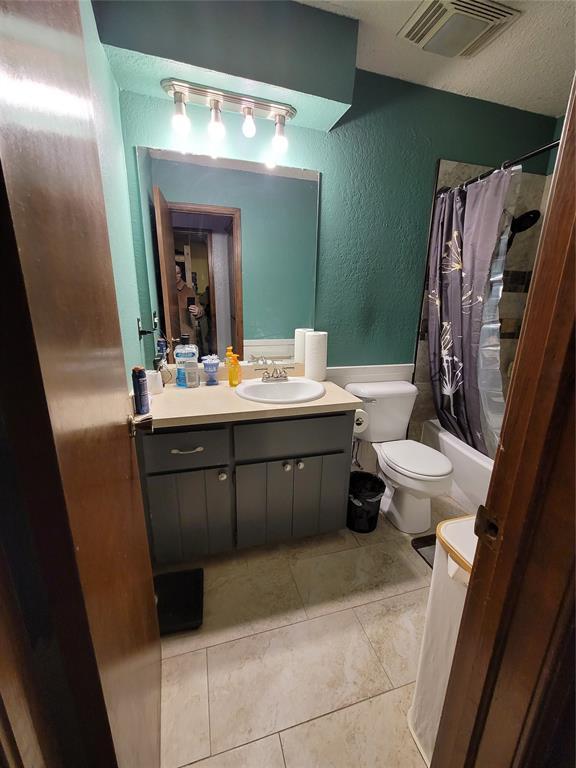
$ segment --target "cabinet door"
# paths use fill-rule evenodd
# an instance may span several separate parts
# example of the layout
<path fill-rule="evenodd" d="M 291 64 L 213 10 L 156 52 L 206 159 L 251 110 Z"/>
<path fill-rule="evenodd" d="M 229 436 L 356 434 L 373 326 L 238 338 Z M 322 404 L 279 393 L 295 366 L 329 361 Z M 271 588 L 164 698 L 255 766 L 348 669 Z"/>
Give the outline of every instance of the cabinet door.
<path fill-rule="evenodd" d="M 323 456 L 322 461 L 322 470 L 318 532 L 322 533 L 341 529 L 346 526 L 348 491 L 350 479 L 350 457 L 348 453 Z"/>
<path fill-rule="evenodd" d="M 266 463 L 236 466 L 236 505 L 237 527 L 237 545 L 239 549 L 266 543 L 267 491 L 267 470 Z"/>
<path fill-rule="evenodd" d="M 180 517 L 176 475 L 147 477 L 147 495 L 151 542 L 153 559 L 156 564 L 176 563 L 182 560 L 182 552 L 180 534 Z"/>
<path fill-rule="evenodd" d="M 154 562 L 159 565 L 186 562 L 199 555 L 212 554 L 229 550 L 234 547 L 234 519 L 231 477 L 228 468 L 211 469 L 158 476 L 147 477 L 148 512 L 150 523 L 151 545 Z"/>
<path fill-rule="evenodd" d="M 291 459 L 282 461 L 267 463 L 267 494 L 266 517 L 266 544 L 273 544 L 290 538 L 292 534 L 294 463 Z"/>
<path fill-rule="evenodd" d="M 191 559 L 196 555 L 209 553 L 209 543 L 205 480 L 205 472 L 200 470 L 175 475 L 177 484 L 180 519 L 180 526 L 182 553 L 182 559 L 186 561 Z"/>
<path fill-rule="evenodd" d="M 311 457 L 294 461 L 294 484 L 292 530 L 292 536 L 299 537 L 312 535 L 318 532 L 322 473 L 322 457 Z"/>
<path fill-rule="evenodd" d="M 208 533 L 208 546 L 210 554 L 214 554 L 230 550 L 234 547 L 234 523 L 233 490 L 232 476 L 228 468 L 219 468 L 204 471 Z"/>

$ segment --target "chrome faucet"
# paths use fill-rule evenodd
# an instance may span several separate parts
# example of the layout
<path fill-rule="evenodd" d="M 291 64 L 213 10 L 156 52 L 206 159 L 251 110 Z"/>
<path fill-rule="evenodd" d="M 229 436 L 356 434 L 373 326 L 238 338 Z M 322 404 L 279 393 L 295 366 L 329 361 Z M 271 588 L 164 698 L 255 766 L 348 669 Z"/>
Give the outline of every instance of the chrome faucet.
<path fill-rule="evenodd" d="M 277 381 L 284 381 L 288 380 L 287 370 L 291 370 L 295 366 L 280 366 L 276 361 L 267 361 L 267 364 L 265 368 L 254 368 L 255 371 L 263 371 L 262 382 Z M 272 371 L 268 370 L 270 365 L 272 366 Z"/>
<path fill-rule="evenodd" d="M 268 360 L 263 356 L 256 356 L 252 354 L 249 357 L 249 362 L 252 363 L 256 363 L 261 366 L 265 366 L 269 365 L 272 361 Z"/>

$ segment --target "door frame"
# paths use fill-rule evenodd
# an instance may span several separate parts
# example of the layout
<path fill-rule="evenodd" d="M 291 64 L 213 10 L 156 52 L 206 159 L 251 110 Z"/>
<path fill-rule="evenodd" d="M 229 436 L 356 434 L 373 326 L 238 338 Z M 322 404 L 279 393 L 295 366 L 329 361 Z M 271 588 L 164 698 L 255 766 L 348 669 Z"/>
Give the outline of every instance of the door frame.
<path fill-rule="evenodd" d="M 212 248 L 212 231 L 208 229 L 198 228 L 187 230 L 180 227 L 173 228 L 179 232 L 185 231 L 204 236 L 207 251 L 208 275 L 209 286 L 214 286 L 214 274 Z M 215 296 L 212 293 L 210 304 L 210 310 L 211 328 L 213 336 L 213 346 L 217 348 L 218 344 L 217 335 L 217 324 Z"/>
<path fill-rule="evenodd" d="M 512 376 L 500 442 L 485 508 L 479 508 L 476 526 L 479 539 L 461 623 L 431 768 L 483 768 L 487 766 L 527 768 L 567 765 L 546 752 L 573 737 L 565 733 L 574 701 L 574 655 L 567 661 L 566 648 L 574 648 L 574 282 L 576 207 L 575 187 L 576 147 L 575 89 L 573 84 Z"/>
<path fill-rule="evenodd" d="M 241 209 L 239 208 L 210 205 L 166 202 L 170 211 L 197 214 L 206 214 L 214 216 L 224 216 L 232 219 L 233 265 L 234 295 L 235 307 L 234 335 L 236 340 L 236 352 L 242 360 L 244 354 L 243 307 L 242 262 L 241 227 Z M 166 311 L 164 291 L 162 297 L 165 312 Z M 211 255 L 209 257 L 209 265 Z"/>
<path fill-rule="evenodd" d="M 25 374 L 0 376 L 0 442 L 2 469 L 0 592 L 12 596 L 0 632 L 0 726 L 13 766 L 51 766 L 43 720 L 64 764 L 93 768 L 156 768 L 160 763 L 161 652 L 149 551 L 135 453 L 127 422 L 132 411 L 128 391 L 101 174 L 97 125 L 104 118 L 92 91 L 86 64 L 79 2 L 26 3 L 10 0 L 0 4 L 0 22 L 11 43 L 0 47 L 0 67 L 9 77 L 72 96 L 83 107 L 59 114 L 50 102 L 11 104 L 0 94 L 0 236 L 3 270 L 0 285 L 0 324 L 16 331 Z M 19 666 L 6 674 L 6 641 Z M 6 722 L 18 709 L 27 719 L 8 729 Z M 36 30 L 32 55 L 28 29 Z"/>
<path fill-rule="evenodd" d="M 210 304 L 211 327 L 213 335 L 212 345 L 215 350 L 214 354 L 217 354 L 218 350 L 218 335 L 215 290 L 214 273 L 212 240 L 212 232 L 208 231 L 206 234 L 206 240 L 208 260 L 209 283 L 211 289 Z"/>

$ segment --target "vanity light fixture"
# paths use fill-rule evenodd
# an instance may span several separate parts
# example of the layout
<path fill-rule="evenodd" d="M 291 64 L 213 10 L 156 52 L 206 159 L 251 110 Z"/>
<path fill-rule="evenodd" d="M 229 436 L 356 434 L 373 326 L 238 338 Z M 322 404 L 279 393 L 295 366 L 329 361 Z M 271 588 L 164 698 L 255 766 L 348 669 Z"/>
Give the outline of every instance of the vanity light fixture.
<path fill-rule="evenodd" d="M 288 141 L 285 135 L 285 116 L 282 114 L 275 114 L 274 118 L 275 120 L 275 134 L 272 140 L 272 143 L 275 151 L 279 154 L 284 154 L 288 147 Z"/>
<path fill-rule="evenodd" d="M 175 131 L 182 136 L 186 136 L 190 132 L 191 122 L 186 112 L 186 105 L 184 93 L 180 91 L 174 91 L 174 113 L 172 119 L 172 125 Z"/>
<path fill-rule="evenodd" d="M 285 133 L 286 121 L 294 118 L 297 110 L 290 105 L 277 102 L 272 102 L 250 96 L 206 87 L 173 78 L 163 79 L 161 85 L 165 92 L 174 97 L 175 109 L 178 114 L 178 120 L 174 119 L 174 128 L 184 123 L 182 118 L 186 116 L 186 104 L 210 108 L 210 120 L 208 128 L 212 143 L 211 156 L 216 156 L 218 143 L 223 139 L 226 132 L 222 117 L 222 111 L 235 112 L 244 116 L 242 131 L 245 137 L 252 138 L 256 132 L 255 118 L 273 120 L 275 124 L 275 133 L 272 142 L 272 154 L 278 156 L 286 151 L 288 143 Z"/>
<path fill-rule="evenodd" d="M 208 131 L 212 139 L 218 141 L 222 140 L 224 138 L 226 131 L 222 118 L 220 102 L 218 99 L 214 98 L 210 100 L 210 121 L 208 127 Z"/>
<path fill-rule="evenodd" d="M 242 128 L 243 135 L 247 138 L 253 138 L 256 133 L 256 126 L 253 115 L 254 111 L 252 107 L 246 106 L 243 109 L 244 119 L 243 123 Z"/>

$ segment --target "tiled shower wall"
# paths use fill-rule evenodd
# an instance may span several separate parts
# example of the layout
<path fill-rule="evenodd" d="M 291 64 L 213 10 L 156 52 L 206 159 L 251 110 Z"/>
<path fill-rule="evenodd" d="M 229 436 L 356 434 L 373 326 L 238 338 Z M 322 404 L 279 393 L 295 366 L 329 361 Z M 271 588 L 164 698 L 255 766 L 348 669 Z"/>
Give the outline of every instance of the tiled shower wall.
<path fill-rule="evenodd" d="M 541 212 L 540 220 L 532 228 L 517 234 L 507 257 L 503 292 L 499 307 L 501 322 L 501 368 L 504 391 L 506 393 L 515 355 L 542 223 L 552 177 L 523 172 L 515 214 L 517 216 L 535 208 Z M 427 328 L 428 318 L 428 300 L 423 302 L 416 361 L 414 382 L 419 392 L 409 427 L 409 438 L 419 440 L 423 422 L 436 417 L 430 380 Z M 437 188 L 453 187 L 488 170 L 486 166 L 468 164 L 445 160 L 440 160 Z"/>

